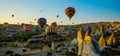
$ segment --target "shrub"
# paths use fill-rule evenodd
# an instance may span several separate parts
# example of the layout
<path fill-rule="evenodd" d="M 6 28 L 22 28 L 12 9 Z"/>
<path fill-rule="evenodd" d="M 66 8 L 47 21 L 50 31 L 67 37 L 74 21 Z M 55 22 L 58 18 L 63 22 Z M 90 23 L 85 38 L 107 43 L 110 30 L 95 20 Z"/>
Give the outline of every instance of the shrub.
<path fill-rule="evenodd" d="M 12 54 L 14 52 L 9 50 L 8 51 L 7 50 L 5 54 Z"/>
<path fill-rule="evenodd" d="M 16 54 L 13 56 L 22 56 L 20 54 Z"/>
<path fill-rule="evenodd" d="M 23 48 L 23 52 L 26 52 L 28 50 L 24 49 Z"/>

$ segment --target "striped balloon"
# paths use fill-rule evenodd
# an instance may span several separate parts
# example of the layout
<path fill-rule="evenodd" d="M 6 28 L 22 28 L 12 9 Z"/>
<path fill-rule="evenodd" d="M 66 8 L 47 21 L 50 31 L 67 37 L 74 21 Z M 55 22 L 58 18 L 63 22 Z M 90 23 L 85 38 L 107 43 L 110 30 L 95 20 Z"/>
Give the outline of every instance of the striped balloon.
<path fill-rule="evenodd" d="M 67 15 L 70 20 L 71 20 L 71 19 L 75 13 L 75 9 L 73 7 L 69 7 L 65 9 L 65 14 Z"/>

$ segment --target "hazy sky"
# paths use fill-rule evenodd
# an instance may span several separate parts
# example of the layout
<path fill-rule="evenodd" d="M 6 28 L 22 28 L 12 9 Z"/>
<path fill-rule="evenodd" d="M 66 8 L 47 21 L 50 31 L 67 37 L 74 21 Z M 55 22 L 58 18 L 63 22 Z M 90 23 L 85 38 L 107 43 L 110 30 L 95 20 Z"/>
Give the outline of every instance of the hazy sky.
<path fill-rule="evenodd" d="M 120 0 L 0 0 L 0 24 L 5 23 L 3 22 L 8 22 L 12 24 L 23 23 L 35 22 L 36 25 L 37 23 L 33 20 L 35 19 L 39 19 L 37 18 L 43 17 L 47 19 L 47 23 L 50 24 L 52 22 L 57 22 L 57 24 L 72 24 L 73 21 L 75 24 L 86 23 L 92 22 L 107 21 L 119 21 L 120 23 Z M 69 20 L 67 16 L 66 17 L 64 10 L 68 7 L 74 7 L 76 11 L 75 15 L 73 16 L 71 21 Z M 12 14 L 14 14 L 14 17 L 11 17 Z M 57 16 L 58 14 L 60 18 L 55 17 Z M 63 21 L 63 23 L 60 22 Z"/>

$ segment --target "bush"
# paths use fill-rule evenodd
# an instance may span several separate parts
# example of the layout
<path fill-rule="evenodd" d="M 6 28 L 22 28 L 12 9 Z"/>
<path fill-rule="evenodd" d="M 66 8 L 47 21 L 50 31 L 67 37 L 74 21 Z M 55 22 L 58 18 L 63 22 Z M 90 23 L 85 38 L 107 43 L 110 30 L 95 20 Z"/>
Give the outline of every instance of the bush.
<path fill-rule="evenodd" d="M 0 42 L 12 42 L 13 41 L 13 37 L 8 37 L 10 38 L 4 37 L 6 38 L 2 38 L 1 37 Z"/>
<path fill-rule="evenodd" d="M 21 42 L 26 41 L 34 35 L 35 35 L 35 33 L 29 32 L 23 32 L 16 35 L 17 40 Z"/>
<path fill-rule="evenodd" d="M 52 53 L 50 52 L 48 52 L 47 55 L 52 55 Z"/>
<path fill-rule="evenodd" d="M 52 47 L 50 42 L 48 45 L 48 47 Z"/>
<path fill-rule="evenodd" d="M 12 54 L 14 52 L 9 50 L 8 51 L 7 50 L 5 54 Z"/>
<path fill-rule="evenodd" d="M 15 54 L 15 56 L 22 56 L 19 54 Z"/>
<path fill-rule="evenodd" d="M 23 52 L 26 52 L 28 50 L 24 49 L 23 48 Z"/>

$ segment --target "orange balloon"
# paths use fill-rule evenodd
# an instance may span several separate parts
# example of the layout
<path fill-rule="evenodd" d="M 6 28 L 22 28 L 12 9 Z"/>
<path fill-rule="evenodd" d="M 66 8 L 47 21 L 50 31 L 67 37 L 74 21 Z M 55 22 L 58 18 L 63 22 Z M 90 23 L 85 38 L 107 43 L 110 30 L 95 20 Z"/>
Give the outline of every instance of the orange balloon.
<path fill-rule="evenodd" d="M 75 13 L 75 9 L 73 7 L 69 7 L 65 9 L 65 13 L 70 20 L 71 20 L 71 19 Z"/>

